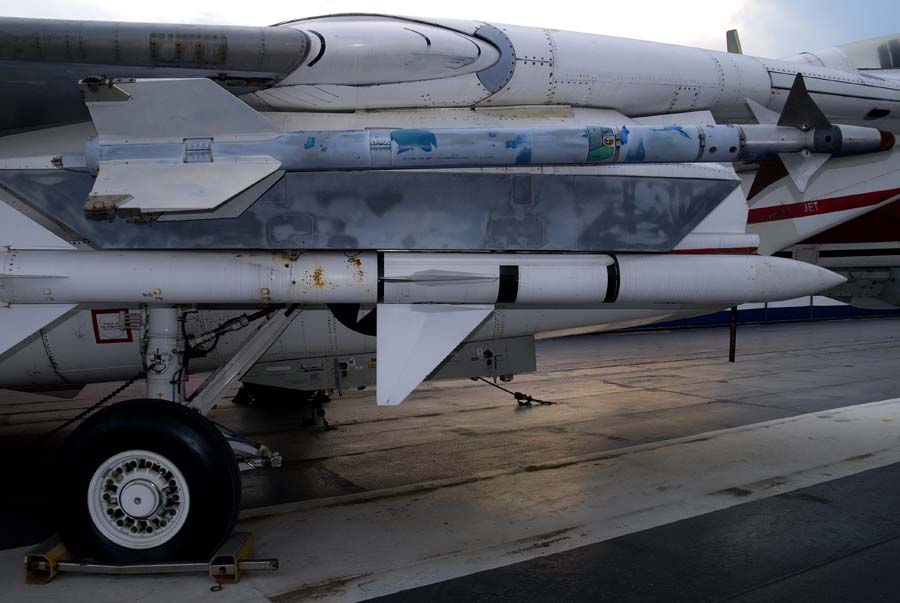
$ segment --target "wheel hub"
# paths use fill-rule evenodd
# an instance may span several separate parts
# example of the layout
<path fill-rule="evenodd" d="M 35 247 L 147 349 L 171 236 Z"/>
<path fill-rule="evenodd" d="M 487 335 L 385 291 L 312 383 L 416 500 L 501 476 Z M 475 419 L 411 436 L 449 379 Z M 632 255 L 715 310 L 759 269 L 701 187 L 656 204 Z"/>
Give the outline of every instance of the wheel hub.
<path fill-rule="evenodd" d="M 108 459 L 98 467 L 91 479 L 88 489 L 88 502 L 90 514 L 96 528 L 107 538 L 116 544 L 130 549 L 145 549 L 161 545 L 176 535 L 183 525 L 188 515 L 190 498 L 187 482 L 177 467 L 167 458 L 157 453 L 144 450 L 130 450 L 118 454 Z"/>
<path fill-rule="evenodd" d="M 121 488 L 121 492 L 118 498 L 120 507 L 129 517 L 142 519 L 150 516 L 158 510 L 161 499 L 161 493 L 155 484 L 146 480 L 136 480 L 127 484 Z"/>

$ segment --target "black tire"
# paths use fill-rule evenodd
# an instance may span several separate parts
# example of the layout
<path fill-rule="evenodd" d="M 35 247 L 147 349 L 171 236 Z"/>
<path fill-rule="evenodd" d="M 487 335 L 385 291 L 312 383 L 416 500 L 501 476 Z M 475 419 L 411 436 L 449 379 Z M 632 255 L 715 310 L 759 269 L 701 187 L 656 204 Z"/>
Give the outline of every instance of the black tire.
<path fill-rule="evenodd" d="M 60 508 L 60 535 L 69 550 L 78 558 L 89 558 L 104 562 L 131 563 L 166 561 L 207 560 L 232 532 L 240 508 L 241 486 L 240 473 L 229 444 L 214 424 L 185 406 L 162 400 L 137 399 L 119 403 L 99 411 L 83 422 L 69 437 L 62 451 L 59 467 L 65 481 Z M 163 456 L 176 466 L 186 481 L 190 497 L 190 503 L 184 524 L 169 540 L 152 548 L 128 548 L 109 539 L 95 526 L 88 504 L 88 488 L 92 477 L 99 467 L 114 455 L 130 450 L 146 450 Z"/>

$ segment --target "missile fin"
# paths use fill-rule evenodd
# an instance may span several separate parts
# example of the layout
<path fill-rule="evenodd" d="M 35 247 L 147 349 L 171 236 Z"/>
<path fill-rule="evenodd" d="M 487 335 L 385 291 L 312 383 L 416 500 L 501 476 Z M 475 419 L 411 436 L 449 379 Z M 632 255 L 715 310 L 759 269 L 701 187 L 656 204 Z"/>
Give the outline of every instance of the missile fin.
<path fill-rule="evenodd" d="M 832 155 L 825 153 L 780 153 L 779 157 L 791 178 L 794 182 L 800 192 L 805 192 L 810 179 L 824 164 Z"/>
<path fill-rule="evenodd" d="M 776 125 L 783 126 L 796 127 L 805 130 L 817 128 L 828 128 L 833 127 L 831 123 L 811 97 L 806 87 L 802 74 L 797 73 L 793 84 Z"/>
<path fill-rule="evenodd" d="M 377 308 L 376 396 L 378 405 L 399 405 L 413 390 L 422 381 L 437 368 L 460 343 L 492 313 L 494 305 L 404 304 L 379 304 Z"/>
<path fill-rule="evenodd" d="M 773 125 L 777 123 L 779 119 L 779 114 L 763 106 L 750 98 L 747 98 L 746 101 L 748 106 L 759 124 L 769 124 Z"/>
<path fill-rule="evenodd" d="M 755 197 L 770 185 L 789 175 L 782 161 L 777 159 L 773 160 L 760 162 L 755 176 L 747 196 L 747 202 Z"/>
<path fill-rule="evenodd" d="M 0 247 L 8 247 L 12 249 L 73 249 L 74 247 L 66 241 L 52 233 L 24 214 L 6 203 L 0 202 Z"/>
<path fill-rule="evenodd" d="M 244 157 L 239 161 L 224 161 L 189 163 L 169 163 L 149 161 L 112 161 L 102 162 L 92 190 L 85 204 L 85 212 L 89 215 L 102 215 L 116 210 L 141 213 L 206 211 L 216 208 L 279 170 L 281 166 L 280 162 L 270 157 Z"/>
<path fill-rule="evenodd" d="M 180 142 L 187 138 L 244 139 L 263 139 L 277 137 L 278 131 L 268 119 L 210 79 L 202 78 L 81 81 L 80 85 L 85 102 L 102 144 L 126 144 L 156 142 Z M 119 94 L 110 94 L 110 90 L 118 90 Z"/>
<path fill-rule="evenodd" d="M 172 221 L 201 220 L 234 218 L 238 217 L 251 206 L 266 192 L 276 184 L 284 175 L 284 170 L 278 170 L 245 190 L 221 206 L 212 211 L 168 212 L 161 215 L 158 222 Z"/>
<path fill-rule="evenodd" d="M 74 304 L 16 304 L 6 307 L 0 308 L 0 357 L 39 330 L 58 319 L 76 307 Z"/>

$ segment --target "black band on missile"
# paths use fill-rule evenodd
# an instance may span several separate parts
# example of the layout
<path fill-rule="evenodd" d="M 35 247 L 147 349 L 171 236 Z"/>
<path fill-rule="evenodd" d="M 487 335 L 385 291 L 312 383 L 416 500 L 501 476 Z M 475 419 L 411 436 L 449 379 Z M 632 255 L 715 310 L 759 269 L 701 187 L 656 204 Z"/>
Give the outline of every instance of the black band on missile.
<path fill-rule="evenodd" d="M 377 302 L 381 304 L 384 300 L 384 254 L 381 252 L 377 252 Z"/>
<path fill-rule="evenodd" d="M 515 303 L 517 298 L 519 282 L 519 267 L 516 265 L 499 265 L 499 283 L 496 304 L 508 304 Z"/>
<path fill-rule="evenodd" d="M 620 276 L 619 263 L 617 258 L 615 255 L 611 255 L 613 262 L 607 266 L 607 279 L 608 279 L 606 295 L 604 299 L 604 303 L 614 303 L 618 298 L 620 286 Z"/>

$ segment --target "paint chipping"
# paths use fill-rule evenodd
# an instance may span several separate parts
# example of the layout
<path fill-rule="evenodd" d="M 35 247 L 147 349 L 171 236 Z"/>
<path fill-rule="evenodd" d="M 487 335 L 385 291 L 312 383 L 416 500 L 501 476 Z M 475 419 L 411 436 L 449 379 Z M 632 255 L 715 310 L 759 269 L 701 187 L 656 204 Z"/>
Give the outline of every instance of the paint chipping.
<path fill-rule="evenodd" d="M 362 283 L 364 280 L 365 274 L 362 268 L 362 262 L 358 256 L 352 256 L 347 259 L 348 263 L 355 267 L 355 275 L 357 282 Z"/>
<path fill-rule="evenodd" d="M 514 149 L 525 143 L 525 138 L 521 135 L 517 135 L 514 139 L 508 140 L 504 143 L 506 148 Z"/>
<path fill-rule="evenodd" d="M 519 152 L 516 157 L 515 163 L 520 165 L 523 164 L 530 164 L 532 159 L 532 150 L 530 146 L 524 146 Z"/>
<path fill-rule="evenodd" d="M 635 161 L 639 162 L 644 160 L 646 157 L 646 150 L 644 146 L 643 140 L 640 140 L 638 146 L 635 148 L 629 149 L 626 155 L 626 161 Z"/>
<path fill-rule="evenodd" d="M 684 138 L 691 139 L 691 136 L 684 130 L 682 126 L 676 125 L 672 125 L 659 128 L 653 128 L 653 132 L 675 132 Z"/>
<path fill-rule="evenodd" d="M 312 274 L 313 286 L 320 289 L 324 288 L 325 286 L 324 269 L 320 266 L 316 266 Z"/>
<path fill-rule="evenodd" d="M 411 129 L 400 129 L 391 132 L 391 141 L 397 145 L 397 154 L 401 154 L 418 149 L 422 151 L 429 152 L 437 148 L 437 143 L 435 134 L 429 130 Z"/>

